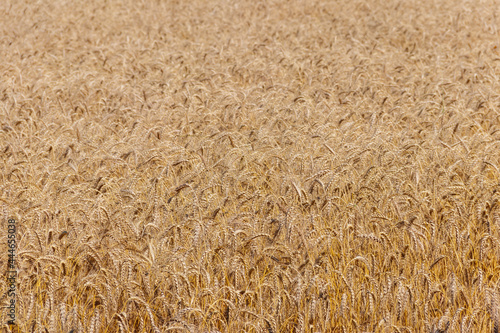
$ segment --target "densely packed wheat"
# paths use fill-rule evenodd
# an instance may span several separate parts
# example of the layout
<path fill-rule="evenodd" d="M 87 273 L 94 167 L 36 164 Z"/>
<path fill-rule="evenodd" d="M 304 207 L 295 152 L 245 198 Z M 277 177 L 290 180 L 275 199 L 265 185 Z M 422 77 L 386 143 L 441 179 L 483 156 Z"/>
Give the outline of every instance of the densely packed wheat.
<path fill-rule="evenodd" d="M 260 1 L 90 0 L 78 5 L 65 0 L 0 1 L 0 196 L 3 249 L 7 249 L 7 218 L 18 219 L 17 326 L 7 326 L 7 310 L 2 307 L 0 321 L 6 332 L 496 332 L 500 330 L 500 68 L 499 3 L 492 0 Z M 7 283 L 1 279 L 2 306 L 7 305 Z M 6 272 L 7 251 L 0 251 L 0 263 Z"/>

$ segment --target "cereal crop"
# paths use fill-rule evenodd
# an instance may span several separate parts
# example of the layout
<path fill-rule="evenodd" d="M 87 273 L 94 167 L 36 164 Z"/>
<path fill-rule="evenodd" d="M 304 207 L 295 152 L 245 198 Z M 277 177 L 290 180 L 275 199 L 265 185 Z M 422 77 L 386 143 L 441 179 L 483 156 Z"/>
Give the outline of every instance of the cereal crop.
<path fill-rule="evenodd" d="M 116 0 L 75 2 L 63 0 L 0 0 L 0 240 L 0 268 L 8 272 L 8 220 L 17 221 L 16 325 L 8 325 L 8 279 L 0 279 L 0 324 L 4 332 L 66 333 L 253 332 L 500 332 L 500 13 L 499 1 L 435 0 L 306 0 Z"/>

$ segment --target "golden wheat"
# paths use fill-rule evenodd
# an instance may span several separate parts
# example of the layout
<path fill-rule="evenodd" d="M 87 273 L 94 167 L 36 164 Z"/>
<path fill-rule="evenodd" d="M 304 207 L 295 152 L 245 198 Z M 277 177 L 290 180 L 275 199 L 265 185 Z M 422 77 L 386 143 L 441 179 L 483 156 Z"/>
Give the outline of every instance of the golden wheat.
<path fill-rule="evenodd" d="M 498 2 L 489 0 L 473 3 L 464 0 L 426 1 L 296 0 L 246 1 L 110 0 L 104 3 L 92 0 L 78 6 L 62 0 L 0 2 L 0 74 L 0 199 L 4 249 L 0 262 L 8 274 L 7 219 L 17 219 L 16 326 L 7 325 L 8 283 L 1 283 L 1 328 L 10 332 L 320 332 L 498 332 L 500 328 L 500 149 L 500 80 L 500 51 Z"/>

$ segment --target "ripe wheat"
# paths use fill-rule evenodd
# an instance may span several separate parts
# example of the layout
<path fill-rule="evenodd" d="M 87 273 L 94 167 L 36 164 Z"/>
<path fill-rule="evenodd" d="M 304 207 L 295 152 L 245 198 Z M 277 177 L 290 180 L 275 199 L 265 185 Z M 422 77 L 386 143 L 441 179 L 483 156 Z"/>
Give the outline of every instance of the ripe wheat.
<path fill-rule="evenodd" d="M 131 0 L 87 1 L 79 7 L 63 0 L 1 1 L 0 80 L 0 201 L 4 232 L 9 216 L 18 220 L 17 277 L 17 326 L 6 327 L 8 297 L 2 297 L 2 330 L 20 332 L 402 332 L 498 332 L 500 328 L 500 153 L 499 149 L 500 53 L 498 4 L 492 0 L 475 3 L 459 0 L 431 1 L 313 1 Z M 2 251 L 0 261 L 7 272 L 8 252 Z M 2 296 L 9 290 L 6 282 L 1 282 Z M 1 243 L 7 248 L 6 232 Z"/>

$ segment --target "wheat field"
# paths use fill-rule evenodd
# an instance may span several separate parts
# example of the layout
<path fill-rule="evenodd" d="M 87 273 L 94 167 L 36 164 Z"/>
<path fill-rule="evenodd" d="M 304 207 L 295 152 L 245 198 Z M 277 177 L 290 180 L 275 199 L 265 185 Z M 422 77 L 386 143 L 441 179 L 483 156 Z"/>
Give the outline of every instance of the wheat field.
<path fill-rule="evenodd" d="M 16 279 L 16 325 L 8 325 L 8 282 L 1 278 L 0 324 L 3 331 L 44 333 L 151 332 L 500 332 L 500 72 L 500 2 L 455 0 L 351 0 L 251 0 L 118 0 L 75 2 L 62 0 L 0 1 L 0 192 L 1 236 L 0 267 L 8 272 L 7 220 L 17 220 Z"/>

